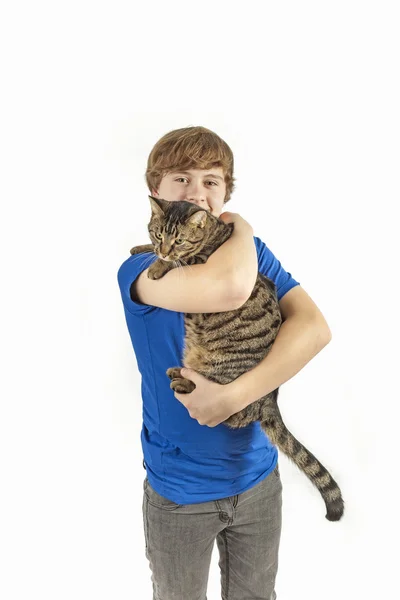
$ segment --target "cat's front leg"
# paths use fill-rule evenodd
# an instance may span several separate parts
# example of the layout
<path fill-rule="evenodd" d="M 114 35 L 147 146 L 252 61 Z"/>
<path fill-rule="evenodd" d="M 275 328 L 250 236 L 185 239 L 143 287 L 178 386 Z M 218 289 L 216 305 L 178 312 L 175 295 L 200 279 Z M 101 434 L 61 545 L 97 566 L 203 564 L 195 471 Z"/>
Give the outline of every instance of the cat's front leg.
<path fill-rule="evenodd" d="M 170 388 L 175 391 L 179 393 L 189 393 L 193 391 L 196 387 L 194 383 L 190 380 L 182 377 L 180 373 L 182 367 L 176 367 L 170 368 L 166 371 L 167 376 L 171 379 Z"/>
<path fill-rule="evenodd" d="M 131 247 L 130 253 L 131 255 L 135 255 L 141 253 L 147 252 L 151 252 L 154 253 L 154 246 L 151 244 L 147 244 L 145 245 L 139 245 L 132 248 Z"/>
<path fill-rule="evenodd" d="M 149 267 L 148 272 L 148 278 L 154 280 L 160 279 L 167 273 L 174 268 L 175 268 L 175 264 L 173 262 L 169 262 L 158 259 Z"/>

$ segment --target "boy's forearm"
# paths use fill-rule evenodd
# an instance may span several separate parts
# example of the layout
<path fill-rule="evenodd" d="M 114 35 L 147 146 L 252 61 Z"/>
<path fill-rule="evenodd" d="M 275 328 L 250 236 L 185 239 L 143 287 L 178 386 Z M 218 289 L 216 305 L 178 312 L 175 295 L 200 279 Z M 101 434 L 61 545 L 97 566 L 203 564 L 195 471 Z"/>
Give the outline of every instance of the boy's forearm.
<path fill-rule="evenodd" d="M 233 409 L 238 412 L 250 404 L 273 391 L 297 374 L 314 357 L 331 341 L 331 332 L 324 319 L 319 316 L 311 317 L 307 315 L 295 315 L 287 318 L 282 324 L 275 340 L 268 354 L 253 368 L 243 374 L 227 385 L 228 398 L 232 401 Z"/>
<path fill-rule="evenodd" d="M 225 242 L 209 257 L 208 261 L 212 261 L 221 268 L 221 272 L 232 284 L 232 289 L 237 291 L 237 296 L 245 300 L 250 296 L 255 284 L 258 272 L 258 260 L 256 247 L 254 241 L 253 232 L 252 228 L 236 223 L 231 237 Z"/>

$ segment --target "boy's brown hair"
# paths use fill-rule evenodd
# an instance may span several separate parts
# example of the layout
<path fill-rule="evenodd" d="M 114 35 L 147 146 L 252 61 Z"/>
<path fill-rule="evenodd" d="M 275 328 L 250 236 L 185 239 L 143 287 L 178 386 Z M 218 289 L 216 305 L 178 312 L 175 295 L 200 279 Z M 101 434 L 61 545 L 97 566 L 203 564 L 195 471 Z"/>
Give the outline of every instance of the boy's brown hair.
<path fill-rule="evenodd" d="M 234 159 L 232 151 L 226 142 L 220 138 L 217 134 L 202 126 L 192 126 L 171 131 L 163 136 L 155 145 L 149 155 L 145 176 L 147 184 L 151 194 L 153 189 L 157 190 L 162 178 L 167 172 L 180 169 L 210 169 L 214 167 L 222 167 L 226 186 L 226 192 L 224 203 L 228 202 L 235 187 L 235 179 L 233 175 Z"/>

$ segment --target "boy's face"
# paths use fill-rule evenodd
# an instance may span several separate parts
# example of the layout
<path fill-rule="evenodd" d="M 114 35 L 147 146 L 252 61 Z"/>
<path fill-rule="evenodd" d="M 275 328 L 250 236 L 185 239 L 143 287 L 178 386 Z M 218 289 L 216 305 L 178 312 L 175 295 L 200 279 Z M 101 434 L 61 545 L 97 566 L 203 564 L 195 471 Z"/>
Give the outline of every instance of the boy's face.
<path fill-rule="evenodd" d="M 200 169 L 191 169 L 182 171 L 178 170 L 167 173 L 162 179 L 158 190 L 152 190 L 152 195 L 157 198 L 163 199 L 167 201 L 178 201 L 185 200 L 194 203 L 208 211 L 215 216 L 219 217 L 223 210 L 226 186 L 222 167 L 215 167 L 206 170 Z"/>

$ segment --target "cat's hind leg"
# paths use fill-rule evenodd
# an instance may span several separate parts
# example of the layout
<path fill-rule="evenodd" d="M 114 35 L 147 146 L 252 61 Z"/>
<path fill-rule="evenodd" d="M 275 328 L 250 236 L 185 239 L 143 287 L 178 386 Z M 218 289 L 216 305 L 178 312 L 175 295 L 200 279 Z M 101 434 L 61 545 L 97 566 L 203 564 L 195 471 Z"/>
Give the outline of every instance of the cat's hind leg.
<path fill-rule="evenodd" d="M 181 374 L 181 367 L 175 367 L 169 368 L 166 372 L 167 376 L 171 379 L 170 388 L 175 391 L 179 393 L 189 393 L 193 391 L 196 387 L 194 383 L 190 380 L 182 377 Z"/>
<path fill-rule="evenodd" d="M 181 378 L 181 369 L 184 367 L 175 367 L 167 369 L 166 373 L 168 377 L 172 380 L 175 378 Z"/>

